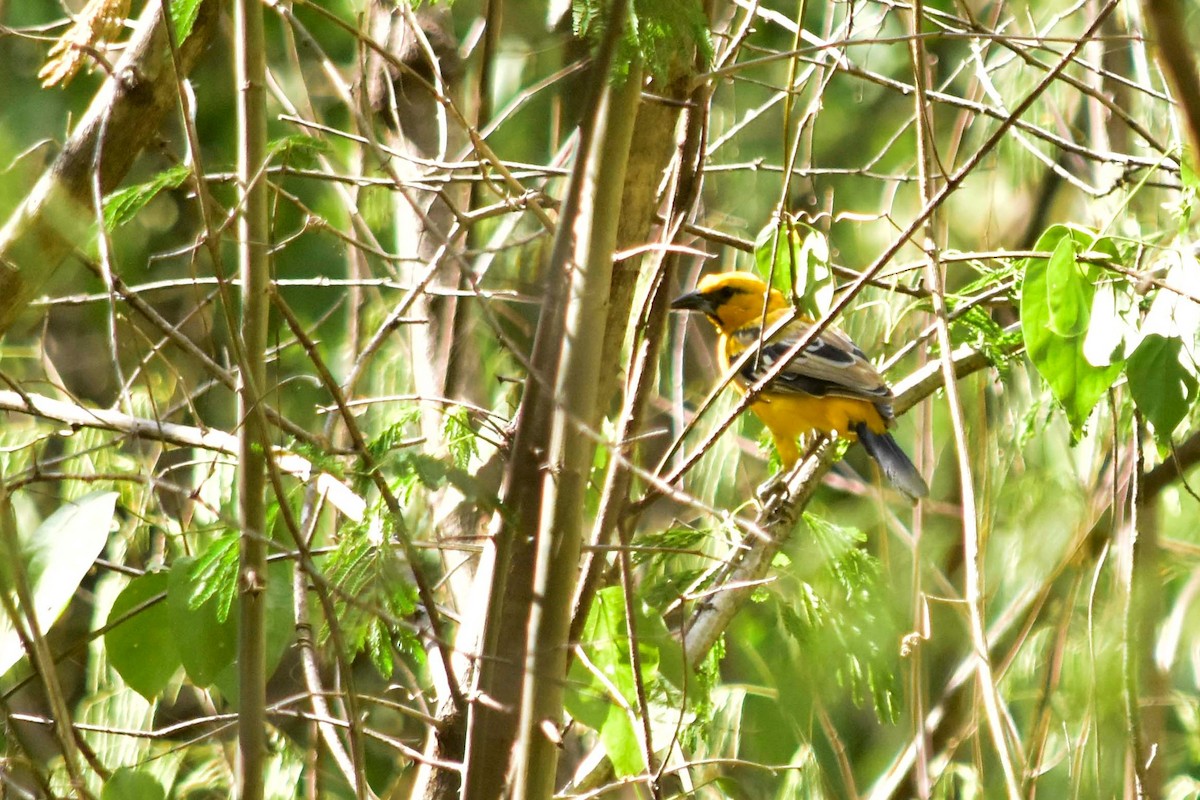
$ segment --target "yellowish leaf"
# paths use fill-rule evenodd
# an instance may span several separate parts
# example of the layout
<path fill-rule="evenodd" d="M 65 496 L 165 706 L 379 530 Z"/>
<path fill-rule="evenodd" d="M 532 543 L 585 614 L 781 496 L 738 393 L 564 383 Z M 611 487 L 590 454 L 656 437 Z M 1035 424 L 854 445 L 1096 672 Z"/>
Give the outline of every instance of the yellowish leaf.
<path fill-rule="evenodd" d="M 69 83 L 88 58 L 99 58 L 99 50 L 116 38 L 128 15 L 130 0 L 90 0 L 87 6 L 75 19 L 73 24 L 54 45 L 49 52 L 46 63 L 38 73 L 44 87 Z"/>

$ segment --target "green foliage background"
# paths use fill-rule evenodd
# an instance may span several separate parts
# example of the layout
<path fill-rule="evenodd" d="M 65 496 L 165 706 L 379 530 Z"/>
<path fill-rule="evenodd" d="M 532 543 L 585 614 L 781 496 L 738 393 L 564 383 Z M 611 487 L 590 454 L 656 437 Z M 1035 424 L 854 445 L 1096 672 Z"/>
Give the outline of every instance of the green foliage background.
<path fill-rule="evenodd" d="M 681 653 L 677 631 L 720 585 L 721 568 L 753 544 L 754 490 L 774 469 L 759 423 L 747 414 L 711 445 L 670 496 L 645 501 L 630 519 L 634 580 L 627 599 L 612 562 L 567 677 L 567 774 L 595 747 L 610 758 L 599 782 L 631 777 L 648 794 L 644 730 L 663 769 L 659 796 L 806 797 L 1044 797 L 1193 796 L 1197 791 L 1197 497 L 1188 480 L 1200 449 L 1196 410 L 1200 283 L 1192 220 L 1196 189 L 1179 125 L 1135 14 L 1119 12 L 982 160 L 969 159 L 1094 18 L 1094 4 L 1004 2 L 967 14 L 957 3 L 926 3 L 922 20 L 933 192 L 971 165 L 925 229 L 903 244 L 837 320 L 899 387 L 941 358 L 924 260 L 934 251 L 945 277 L 952 346 L 984 352 L 989 363 L 958 379 L 964 423 L 956 433 L 944 391 L 923 390 L 895 432 L 929 479 L 933 495 L 916 509 L 879 482 L 860 448 L 851 448 L 807 506 L 764 580 L 710 654 Z M 532 196 L 557 213 L 582 97 L 614 77 L 559 72 L 603 37 L 603 5 L 577 1 L 568 25 L 526 0 L 507 2 L 494 52 L 481 45 L 481 4 L 458 0 L 447 13 L 463 64 L 451 92 L 469 120 L 483 90 L 498 122 L 485 140 L 529 194 L 507 186 L 450 118 L 449 148 L 418 166 L 410 192 L 445 178 L 461 208 L 452 246 L 470 279 L 430 280 L 428 295 L 367 353 L 367 344 L 416 287 L 431 256 L 414 252 L 391 167 L 407 161 L 370 144 L 392 135 L 361 103 L 361 1 L 335 0 L 268 14 L 273 270 L 276 288 L 338 383 L 366 364 L 349 400 L 368 445 L 358 452 L 334 416 L 337 401 L 308 351 L 276 312 L 267 401 L 295 426 L 274 442 L 364 501 L 366 513 L 352 521 L 291 474 L 271 502 L 269 795 L 354 797 L 350 775 L 320 731 L 301 643 L 309 645 L 330 709 L 364 736 L 333 731 L 379 797 L 408 797 L 438 704 L 438 658 L 412 572 L 434 576 L 441 617 L 453 632 L 488 612 L 466 590 L 490 523 L 505 516 L 496 468 L 506 458 L 544 292 L 551 237 L 528 208 Z M 0 461 L 13 531 L 80 534 L 55 513 L 115 492 L 102 555 L 64 545 L 54 552 L 78 588 L 66 611 L 43 622 L 60 671 L 55 680 L 87 749 L 86 787 L 72 789 L 41 676 L 24 658 L 3 678 L 5 779 L 36 792 L 110 797 L 226 797 L 233 780 L 238 581 L 232 456 L 10 409 L 0 430 Z M 643 103 L 680 103 L 671 92 L 705 85 L 703 185 L 678 244 L 690 249 L 667 280 L 682 292 L 705 270 L 770 270 L 814 316 L 822 315 L 923 209 L 908 8 L 877 2 L 746 4 L 638 0 L 614 72 L 647 69 Z M 3 344 L 1 374 L 9 389 L 205 430 L 236 432 L 235 394 L 103 281 L 98 236 L 60 269 Z M 229 368 L 231 305 L 204 237 L 178 114 L 103 208 L 113 273 L 215 362 Z M 1 3 L 0 219 L 17 209 L 103 81 L 103 70 L 45 90 L 35 75 L 64 18 L 57 1 Z M 689 454 L 734 406 L 724 395 L 680 438 L 717 374 L 709 330 L 672 318 L 648 420 L 631 458 L 651 472 L 674 442 Z M 234 206 L 234 86 L 228 40 L 216 42 L 189 78 L 206 184 L 222 216 Z M 463 380 L 453 398 L 421 396 L 414 334 L 455 297 L 464 316 L 442 336 Z M 965 601 L 967 571 L 978 570 L 992 684 L 980 677 Z M 609 397 L 587 504 L 593 514 L 614 448 L 616 400 Z M 402 503 L 404 523 L 421 556 L 412 564 L 370 474 L 375 469 Z M 45 585 L 27 549 L 5 580 L 14 604 L 22 579 L 37 597 Z M 964 559 L 964 479 L 974 500 L 981 552 L 977 566 Z M 639 253 L 635 319 L 660 261 Z M 1004 707 L 1004 747 L 987 728 L 986 692 Z M 288 518 L 304 520 L 305 553 L 291 539 Z M 233 265 L 233 234 L 223 231 L 215 250 Z M 650 496 L 644 471 L 630 500 Z"/>

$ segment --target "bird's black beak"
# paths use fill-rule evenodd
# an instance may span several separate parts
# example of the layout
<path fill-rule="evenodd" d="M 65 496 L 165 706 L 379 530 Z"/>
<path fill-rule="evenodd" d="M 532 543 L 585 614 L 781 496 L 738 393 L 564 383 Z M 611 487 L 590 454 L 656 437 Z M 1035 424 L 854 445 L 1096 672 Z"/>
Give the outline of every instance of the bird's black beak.
<path fill-rule="evenodd" d="M 709 299 L 703 294 L 699 292 L 692 292 L 680 296 L 674 299 L 671 303 L 671 309 L 679 310 L 700 311 L 710 315 L 715 312 Z"/>

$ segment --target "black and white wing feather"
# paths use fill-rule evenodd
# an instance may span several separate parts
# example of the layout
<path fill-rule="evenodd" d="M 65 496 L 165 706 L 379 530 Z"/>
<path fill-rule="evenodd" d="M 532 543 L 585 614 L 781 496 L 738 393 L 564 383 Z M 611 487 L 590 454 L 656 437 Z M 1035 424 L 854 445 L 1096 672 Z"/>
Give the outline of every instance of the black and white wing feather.
<path fill-rule="evenodd" d="M 810 342 L 772 383 L 773 391 L 792 391 L 813 396 L 837 396 L 863 400 L 874 403 L 886 421 L 893 419 L 891 404 L 892 392 L 862 351 L 849 337 L 837 330 L 826 329 Z M 757 357 L 750 360 L 743 368 L 739 377 L 747 386 L 756 383 L 803 338 L 808 334 L 812 327 L 809 321 L 797 320 L 788 325 L 762 346 Z M 740 350 L 749 350 L 757 347 L 762 334 L 758 326 L 746 326 L 732 334 Z"/>

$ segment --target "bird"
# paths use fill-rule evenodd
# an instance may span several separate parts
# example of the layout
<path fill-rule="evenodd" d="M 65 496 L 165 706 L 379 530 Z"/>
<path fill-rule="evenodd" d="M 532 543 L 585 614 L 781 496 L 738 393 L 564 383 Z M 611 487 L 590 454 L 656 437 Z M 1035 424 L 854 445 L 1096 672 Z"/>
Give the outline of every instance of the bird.
<path fill-rule="evenodd" d="M 771 433 L 786 475 L 800 458 L 796 438 L 816 433 L 859 441 L 891 483 L 913 501 L 929 494 L 927 483 L 888 430 L 894 423 L 893 392 L 860 348 L 843 332 L 825 327 L 755 398 L 749 407 Z M 793 311 L 783 294 L 752 273 L 736 271 L 709 274 L 701 278 L 694 291 L 673 299 L 671 309 L 702 312 L 718 331 L 717 356 L 724 373 L 749 349 L 759 350 L 733 375 L 732 385 L 743 396 L 764 377 L 774 364 L 812 331 L 814 321 L 801 315 L 772 334 L 771 330 Z"/>

